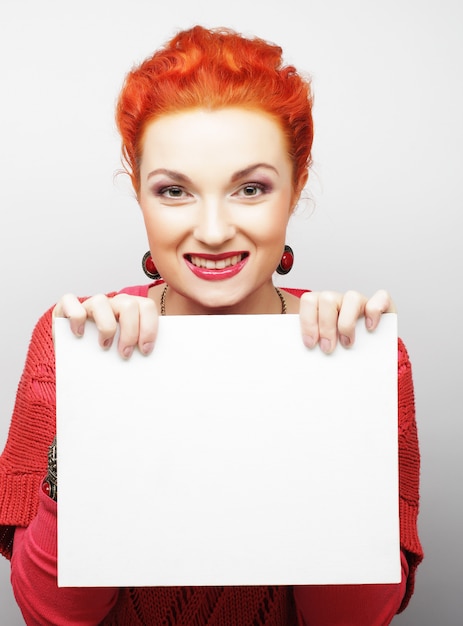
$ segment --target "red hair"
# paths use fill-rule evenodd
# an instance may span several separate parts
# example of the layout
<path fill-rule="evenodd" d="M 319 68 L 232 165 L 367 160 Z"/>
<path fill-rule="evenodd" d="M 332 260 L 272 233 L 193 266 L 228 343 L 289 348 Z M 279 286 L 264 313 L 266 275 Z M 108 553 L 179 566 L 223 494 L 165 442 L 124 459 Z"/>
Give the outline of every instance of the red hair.
<path fill-rule="evenodd" d="M 312 98 L 309 80 L 302 77 L 293 66 L 282 64 L 282 48 L 258 38 L 249 39 L 229 29 L 205 29 L 199 25 L 188 30 L 179 32 L 176 36 L 127 75 L 117 104 L 116 121 L 122 140 L 122 152 L 124 164 L 137 194 L 139 190 L 139 167 L 143 144 L 144 131 L 149 123 L 161 115 L 196 108 L 218 109 L 233 106 L 262 110 L 275 118 L 286 136 L 289 155 L 293 163 L 293 182 L 296 189 L 300 186 L 311 163 L 311 150 L 313 138 Z"/>

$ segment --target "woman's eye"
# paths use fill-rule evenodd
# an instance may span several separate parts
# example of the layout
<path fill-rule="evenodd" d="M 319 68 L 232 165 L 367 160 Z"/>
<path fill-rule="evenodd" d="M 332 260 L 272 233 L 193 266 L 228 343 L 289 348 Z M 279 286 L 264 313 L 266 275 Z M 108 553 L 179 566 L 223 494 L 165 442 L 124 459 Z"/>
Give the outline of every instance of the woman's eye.
<path fill-rule="evenodd" d="M 180 187 L 174 186 L 168 186 L 170 187 L 165 187 L 159 190 L 158 194 L 164 197 L 168 198 L 177 199 L 182 198 L 184 194 L 184 190 Z"/>
<path fill-rule="evenodd" d="M 246 197 L 253 197 L 258 196 L 265 192 L 266 190 L 265 186 L 259 183 L 250 183 L 245 185 L 239 190 L 238 195 L 242 195 Z"/>

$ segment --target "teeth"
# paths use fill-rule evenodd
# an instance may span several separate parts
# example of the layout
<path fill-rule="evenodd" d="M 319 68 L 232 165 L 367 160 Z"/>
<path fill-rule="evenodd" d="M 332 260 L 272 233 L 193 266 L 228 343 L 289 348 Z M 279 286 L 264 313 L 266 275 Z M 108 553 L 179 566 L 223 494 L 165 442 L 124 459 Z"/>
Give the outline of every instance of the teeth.
<path fill-rule="evenodd" d="M 241 255 L 234 255 L 234 256 L 223 259 L 216 261 L 195 256 L 190 256 L 191 263 L 198 267 L 214 270 L 215 269 L 223 269 L 230 266 L 234 265 L 242 259 Z"/>

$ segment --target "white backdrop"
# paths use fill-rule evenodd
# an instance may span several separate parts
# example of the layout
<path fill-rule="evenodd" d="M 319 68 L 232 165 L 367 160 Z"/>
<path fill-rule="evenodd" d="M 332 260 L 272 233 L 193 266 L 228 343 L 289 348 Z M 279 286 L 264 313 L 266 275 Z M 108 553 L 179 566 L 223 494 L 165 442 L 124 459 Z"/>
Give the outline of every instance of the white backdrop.
<path fill-rule="evenodd" d="M 418 573 L 416 593 L 408 610 L 393 622 L 403 626 L 456 626 L 461 623 L 463 566 L 461 487 L 461 384 L 457 387 L 462 345 L 460 324 L 462 263 L 458 214 L 462 207 L 463 75 L 463 11 L 458 0 L 391 0 L 379 3 L 368 0 L 252 0 L 234 0 L 228 4 L 200 0 L 163 3 L 152 0 L 83 0 L 73 3 L 50 0 L 3 0 L 0 9 L 0 263 L 1 323 L 0 448 L 6 439 L 9 420 L 30 334 L 38 316 L 68 290 L 83 296 L 145 281 L 139 263 L 147 247 L 141 217 L 127 182 L 113 175 L 120 166 L 118 141 L 113 120 L 114 103 L 125 73 L 179 29 L 199 23 L 209 26 L 228 26 L 272 40 L 285 48 L 286 59 L 312 75 L 315 94 L 314 165 L 310 182 L 311 206 L 293 219 L 287 236 L 296 253 L 296 267 L 282 284 L 320 289 L 356 289 L 369 293 L 383 286 L 392 293 L 399 309 L 399 326 L 413 362 L 423 466 L 420 532 L 427 556 Z M 0 561 L 0 623 L 12 626 L 22 623 L 8 584 L 8 562 Z"/>

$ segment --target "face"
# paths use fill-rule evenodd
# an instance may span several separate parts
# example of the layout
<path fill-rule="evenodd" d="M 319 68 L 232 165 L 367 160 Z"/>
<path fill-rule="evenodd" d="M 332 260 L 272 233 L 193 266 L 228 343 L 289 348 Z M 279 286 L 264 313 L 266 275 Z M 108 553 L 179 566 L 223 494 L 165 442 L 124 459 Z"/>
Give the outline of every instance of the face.
<path fill-rule="evenodd" d="M 269 298 L 275 298 L 271 277 L 279 262 L 284 247 L 287 224 L 297 198 L 292 185 L 292 166 L 283 134 L 277 122 L 264 113 L 237 108 L 212 111 L 192 110 L 163 116 L 150 124 L 145 131 L 140 170 L 140 201 L 153 260 L 169 287 L 169 308 L 177 313 L 260 312 Z"/>

